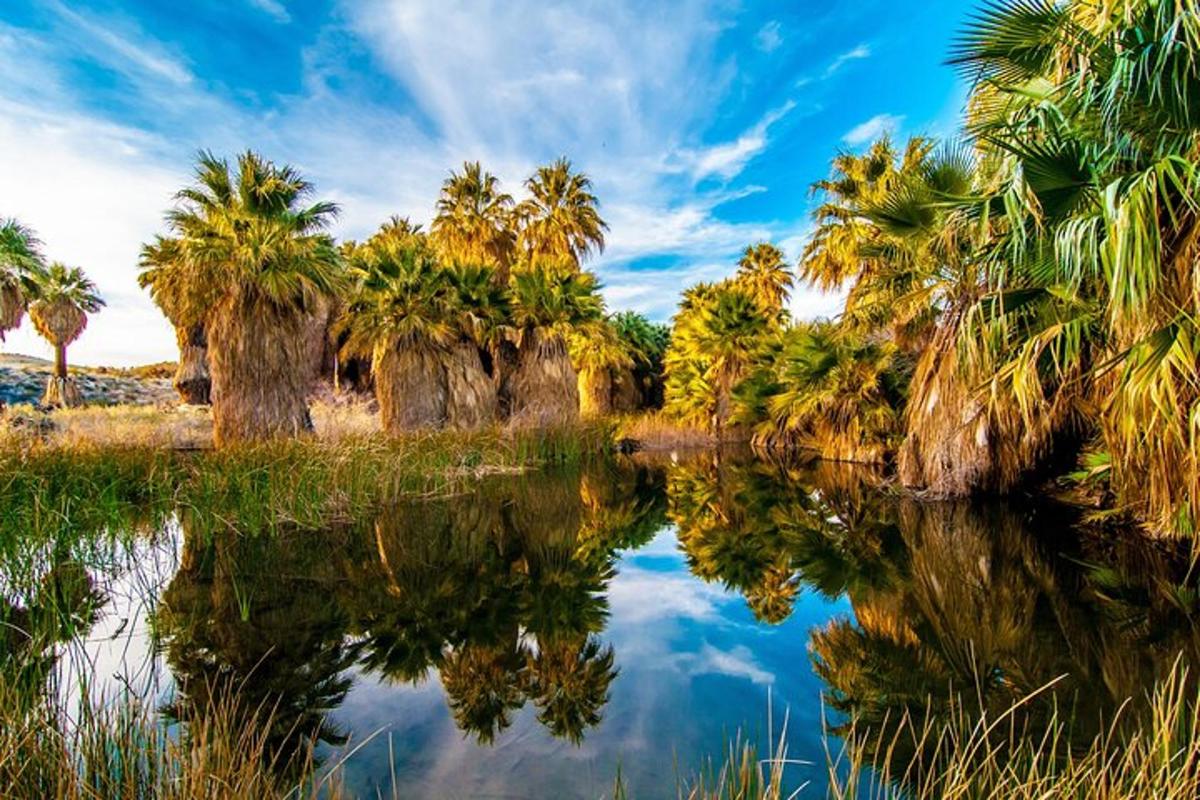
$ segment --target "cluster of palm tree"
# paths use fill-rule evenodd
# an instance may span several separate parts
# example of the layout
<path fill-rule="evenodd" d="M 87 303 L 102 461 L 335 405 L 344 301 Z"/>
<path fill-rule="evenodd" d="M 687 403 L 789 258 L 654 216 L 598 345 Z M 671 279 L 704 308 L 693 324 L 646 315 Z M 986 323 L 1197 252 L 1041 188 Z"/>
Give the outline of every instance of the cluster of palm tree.
<path fill-rule="evenodd" d="M 800 278 L 819 286 L 846 290 L 845 310 L 834 324 L 773 326 L 738 283 L 690 289 L 681 306 L 668 365 L 668 408 L 697 422 L 742 421 L 765 443 L 812 449 L 831 458 L 893 461 L 903 484 L 940 497 L 1008 491 L 1029 478 L 1077 457 L 1081 447 L 1096 451 L 1119 506 L 1161 532 L 1191 533 L 1200 521 L 1200 322 L 1199 238 L 1200 208 L 1200 14 L 1194 1 L 1125 0 L 1115 3 L 998 0 L 985 6 L 959 37 L 951 58 L 973 84 L 963 142 L 938 142 L 916 137 L 899 150 L 886 137 L 864 151 L 835 158 L 832 176 L 813 187 L 821 197 L 816 232 L 799 262 Z"/>
<path fill-rule="evenodd" d="M 667 412 L 687 422 L 719 431 L 727 430 L 734 422 L 735 403 L 734 390 L 767 353 L 773 341 L 785 331 L 788 317 L 786 306 L 793 280 L 782 251 L 767 242 L 747 248 L 739 262 L 735 276 L 720 282 L 698 284 L 685 291 L 673 324 L 669 345 L 663 359 L 666 373 L 664 407 Z"/>
<path fill-rule="evenodd" d="M 563 159 L 538 169 L 524 184 L 529 197 L 518 204 L 479 163 L 469 163 L 446 179 L 428 233 L 406 219 L 392 218 L 365 242 L 336 244 L 326 229 L 339 210 L 329 202 L 311 202 L 312 186 L 295 171 L 247 151 L 232 165 L 205 152 L 200 156 L 195 184 L 177 193 L 177 206 L 167 214 L 170 232 L 143 247 L 141 281 L 177 330 L 182 355 L 176 385 L 188 402 L 212 401 L 217 444 L 292 434 L 310 428 L 306 402 L 319 365 L 328 350 L 369 361 L 385 428 L 390 432 L 439 427 L 475 428 L 499 421 L 539 425 L 567 423 L 580 415 L 579 370 L 600 371 L 591 351 L 572 362 L 571 342 L 618 340 L 626 353 L 603 370 L 652 368 L 661 356 L 660 340 L 622 318 L 606 319 L 597 279 L 581 266 L 590 255 L 603 250 L 605 226 L 588 178 Z M 639 372 L 635 404 L 641 404 L 652 382 Z M 616 331 L 638 329 L 622 339 Z"/>
<path fill-rule="evenodd" d="M 82 335 L 88 322 L 88 315 L 98 312 L 104 305 L 95 285 L 79 267 L 69 267 L 60 262 L 46 263 L 41 251 L 41 243 L 33 231 L 12 218 L 0 221 L 0 342 L 6 333 L 19 327 L 27 311 L 37 332 L 55 348 L 55 365 L 41 402 L 46 408 L 78 405 L 82 399 L 78 387 L 68 374 L 67 347 Z"/>

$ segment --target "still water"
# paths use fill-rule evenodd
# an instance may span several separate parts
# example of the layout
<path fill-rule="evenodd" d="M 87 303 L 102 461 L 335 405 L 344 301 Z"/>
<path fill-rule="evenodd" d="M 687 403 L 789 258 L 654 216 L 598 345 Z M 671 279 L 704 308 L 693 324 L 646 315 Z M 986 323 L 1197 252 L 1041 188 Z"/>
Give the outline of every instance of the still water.
<path fill-rule="evenodd" d="M 47 674 L 54 691 L 74 693 L 83 677 L 98 696 L 134 692 L 175 721 L 231 686 L 276 709 L 274 744 L 285 755 L 315 740 L 324 764 L 343 763 L 346 788 L 362 796 L 389 795 L 395 784 L 404 797 L 609 797 L 618 773 L 633 798 L 676 797 L 679 776 L 691 776 L 740 734 L 763 744 L 787 729 L 789 782 L 803 797 L 824 795 L 826 728 L 836 751 L 838 726 L 852 713 L 876 725 L 901 713 L 937 713 L 954 685 L 970 688 L 976 703 L 997 709 L 1057 678 L 1057 701 L 1069 705 L 1080 742 L 1100 729 L 1126 697 L 1142 697 L 1179 657 L 1196 659 L 1195 596 L 1186 558 L 1146 544 L 1116 546 L 1116 537 L 1082 536 L 1064 511 L 1029 502 L 920 504 L 878 490 L 877 474 L 839 466 L 784 467 L 717 453 L 682 459 L 641 459 L 574 470 L 487 479 L 474 493 L 410 503 L 367 522 L 305 533 L 282 527 L 250 536 L 193 531 L 188 515 L 131 548 L 102 544 L 64 558 L 53 569 L 85 575 L 88 637 L 54 648 Z M 8 606 L 10 618 L 36 613 L 36 596 Z"/>

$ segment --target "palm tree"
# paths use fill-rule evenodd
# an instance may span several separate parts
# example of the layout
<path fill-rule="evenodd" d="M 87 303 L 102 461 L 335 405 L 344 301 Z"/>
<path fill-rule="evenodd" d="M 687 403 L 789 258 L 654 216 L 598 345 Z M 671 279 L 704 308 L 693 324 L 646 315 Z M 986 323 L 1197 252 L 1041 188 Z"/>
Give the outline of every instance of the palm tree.
<path fill-rule="evenodd" d="M 203 315 L 204 309 L 190 307 L 181 301 L 186 295 L 183 287 L 172 285 L 172 281 L 176 281 L 187 274 L 186 267 L 180 263 L 184 257 L 181 239 L 156 236 L 154 242 L 144 245 L 141 251 L 139 281 L 141 287 L 149 290 L 152 298 L 175 328 L 180 357 L 173 384 L 185 404 L 208 405 L 211 399 L 211 377 L 208 364 L 207 337 Z"/>
<path fill-rule="evenodd" d="M 796 326 L 784 333 L 778 347 L 765 358 L 738 390 L 739 419 L 755 426 L 755 443 L 773 448 L 798 448 L 810 450 L 829 460 L 882 463 L 890 457 L 901 434 L 900 424 L 908 378 L 905 360 L 899 357 L 894 343 L 862 339 L 830 322 Z"/>
<path fill-rule="evenodd" d="M 599 324 L 603 315 L 603 302 L 598 293 L 598 282 L 592 273 L 526 267 L 515 271 L 511 279 L 513 322 L 519 336 L 517 365 L 501 386 L 501 395 L 508 403 L 510 420 L 513 424 L 541 426 L 566 423 L 578 419 L 580 408 L 578 377 L 569 357 L 567 339 L 572 333 Z"/>
<path fill-rule="evenodd" d="M 768 243 L 760 243 L 747 248 L 738 263 L 738 278 L 750 291 L 753 296 L 771 313 L 782 314 L 790 293 L 794 280 L 787 266 L 783 252 L 777 247 Z"/>
<path fill-rule="evenodd" d="M 443 184 L 431 230 L 431 239 L 441 256 L 450 262 L 485 266 L 493 268 L 496 280 L 501 286 L 506 281 L 511 264 L 515 238 L 513 222 L 513 198 L 500 190 L 498 177 L 483 170 L 479 162 L 465 162 L 461 173 L 452 171 Z"/>
<path fill-rule="evenodd" d="M 1001 344 L 992 352 L 999 393 L 1015 398 L 1027 421 L 1083 392 L 1096 408 L 1103 447 L 1112 454 L 1114 486 L 1121 502 L 1136 509 L 1160 532 L 1194 532 L 1200 519 L 1200 448 L 1193 423 L 1200 415 L 1200 371 L 1195 354 L 1200 337 L 1200 284 L 1194 271 L 1200 204 L 1200 168 L 1194 143 L 1200 128 L 1195 97 L 1200 88 L 1200 33 L 1194 3 L 1029 3 L 1007 0 L 989 5 L 964 32 L 953 59 L 978 86 L 968 123 L 1011 178 L 1002 194 L 1011 219 L 989 276 L 992 293 L 978 305 L 980 328 Z"/>
<path fill-rule="evenodd" d="M 450 650 L 439 670 L 440 676 L 455 723 L 462 732 L 473 734 L 481 744 L 492 744 L 497 736 L 511 725 L 513 713 L 524 705 L 526 698 L 524 691 L 526 664 L 525 646 L 517 641 L 493 644 L 463 643 Z"/>
<path fill-rule="evenodd" d="M 77 267 L 70 267 L 55 261 L 39 279 L 36 298 L 30 306 L 30 317 L 38 333 L 55 347 L 55 367 L 41 402 L 46 407 L 64 407 L 78 405 L 82 399 L 77 386 L 68 376 L 66 355 L 67 347 L 81 336 L 87 325 L 88 315 L 98 312 L 105 304 L 98 293 L 95 284 Z"/>
<path fill-rule="evenodd" d="M 14 218 L 0 220 L 0 343 L 4 340 L 5 333 L 19 327 L 31 296 L 36 290 L 37 279 L 44 271 L 40 249 L 41 243 L 33 232 Z"/>
<path fill-rule="evenodd" d="M 312 185 L 290 166 L 278 166 L 250 151 L 239 155 L 235 169 L 206 151 L 199 155 L 195 183 L 176 194 L 179 205 L 166 216 L 173 237 L 179 240 L 179 259 L 162 259 L 161 240 L 142 252 L 161 306 L 171 308 L 180 320 L 203 320 L 208 337 L 215 441 L 217 445 L 295 434 L 312 428 L 306 402 L 324 343 L 323 323 L 330 300 L 344 280 L 341 258 L 331 237 L 323 232 L 337 214 L 337 206 L 326 201 L 303 205 L 313 191 Z"/>
<path fill-rule="evenodd" d="M 744 379 L 778 325 L 779 317 L 766 309 L 743 283 L 733 280 L 714 285 L 700 284 L 685 292 L 674 325 L 670 346 L 664 358 L 667 375 L 665 408 L 676 416 L 714 431 L 724 431 L 732 420 L 734 388 Z"/>
<path fill-rule="evenodd" d="M 370 356 L 385 430 L 394 433 L 422 428 L 477 427 L 494 422 L 496 414 L 496 387 L 484 368 L 479 348 L 488 342 L 506 311 L 504 298 L 495 285 L 490 269 L 475 267 L 443 267 L 423 234 L 394 220 L 351 255 L 351 271 L 356 287 L 342 324 L 348 333 L 344 348 L 347 352 Z"/>
<path fill-rule="evenodd" d="M 604 234 L 608 226 L 599 215 L 597 198 L 591 191 L 591 181 L 585 174 L 572 172 L 571 162 L 561 157 L 551 165 L 539 167 L 525 185 L 531 196 L 516 207 L 516 217 L 519 222 L 518 247 L 530 263 L 558 263 L 577 271 L 588 255 L 602 252 L 605 244 Z"/>
<path fill-rule="evenodd" d="M 824 201 L 813 214 L 818 226 L 801 256 L 799 268 L 801 278 L 825 290 L 856 284 L 870 275 L 879 258 L 871 249 L 878 237 L 877 227 L 863 215 L 862 210 L 882 201 L 904 177 L 915 170 L 934 147 L 929 140 L 921 138 L 910 139 L 902 155 L 898 155 L 890 139 L 886 136 L 876 140 L 865 154 L 843 153 L 834 158 L 831 178 L 814 183 L 812 192 L 823 195 Z"/>
<path fill-rule="evenodd" d="M 537 653 L 529 658 L 529 694 L 539 709 L 538 719 L 552 735 L 566 739 L 577 745 L 581 743 L 586 730 L 600 723 L 602 710 L 609 700 L 609 688 L 619 672 L 615 665 L 615 654 L 611 646 L 604 646 L 593 636 L 539 638 Z"/>

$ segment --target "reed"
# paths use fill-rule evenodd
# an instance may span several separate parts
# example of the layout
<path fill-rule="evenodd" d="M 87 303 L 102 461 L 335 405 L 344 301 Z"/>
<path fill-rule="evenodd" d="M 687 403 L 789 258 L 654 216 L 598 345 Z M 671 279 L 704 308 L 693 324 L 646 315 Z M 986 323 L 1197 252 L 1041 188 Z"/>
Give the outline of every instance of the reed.
<path fill-rule="evenodd" d="M 153 707 L 137 699 L 90 698 L 75 708 L 49 694 L 32 702 L 25 693 L 0 684 L 0 785 L 10 800 L 261 800 L 284 798 L 340 797 L 336 765 L 322 772 L 309 746 L 285 765 L 268 741 L 274 714 L 272 707 L 245 708 L 236 694 L 222 693 L 183 727 L 172 728 L 156 716 Z"/>
<path fill-rule="evenodd" d="M 483 475 L 602 458 L 611 445 L 611 429 L 603 422 L 550 429 L 507 431 L 498 428 L 469 433 L 448 431 L 414 434 L 402 437 L 351 436 L 335 441 L 296 439 L 246 445 L 218 451 L 181 452 L 155 446 L 98 444 L 76 441 L 0 440 L 0 556 L 7 557 L 63 537 L 84 533 L 155 530 L 172 514 L 186 510 L 198 525 L 261 532 L 282 525 L 316 530 L 333 522 L 353 520 L 406 497 L 458 492 Z"/>
<path fill-rule="evenodd" d="M 972 701 L 960 699 L 945 715 L 904 716 L 878 729 L 864 728 L 851 721 L 838 748 L 832 736 L 826 735 L 827 800 L 942 800 L 962 798 L 1004 798 L 1008 800 L 1041 800 L 1045 798 L 1087 798 L 1091 800 L 1180 800 L 1200 797 L 1200 696 L 1187 668 L 1179 661 L 1148 697 L 1128 702 L 1105 731 L 1081 747 L 1070 747 L 1071 714 L 1054 706 L 1047 723 L 1033 730 L 1018 721 L 1029 704 L 1046 701 L 1054 686 L 1047 685 L 1000 711 L 971 712 Z M 682 788 L 679 796 L 694 800 L 766 800 L 809 795 L 790 780 L 786 747 L 784 738 L 762 759 L 753 747 L 743 743 L 731 748 L 720 768 L 702 773 Z"/>

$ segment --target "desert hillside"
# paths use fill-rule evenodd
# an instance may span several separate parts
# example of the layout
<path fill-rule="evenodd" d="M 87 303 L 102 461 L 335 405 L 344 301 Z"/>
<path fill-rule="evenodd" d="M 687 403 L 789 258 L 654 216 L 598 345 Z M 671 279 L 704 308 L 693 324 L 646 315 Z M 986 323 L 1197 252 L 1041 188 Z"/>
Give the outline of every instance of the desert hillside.
<path fill-rule="evenodd" d="M 86 403 L 104 405 L 126 404 L 151 405 L 177 402 L 177 396 L 172 388 L 171 379 L 174 369 L 174 364 L 156 364 L 143 367 L 123 368 L 101 367 L 72 367 L 70 371 L 77 381 Z M 41 396 L 53 367 L 52 363 L 43 359 L 17 354 L 0 354 L 0 401 L 11 405 L 37 402 Z"/>

